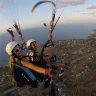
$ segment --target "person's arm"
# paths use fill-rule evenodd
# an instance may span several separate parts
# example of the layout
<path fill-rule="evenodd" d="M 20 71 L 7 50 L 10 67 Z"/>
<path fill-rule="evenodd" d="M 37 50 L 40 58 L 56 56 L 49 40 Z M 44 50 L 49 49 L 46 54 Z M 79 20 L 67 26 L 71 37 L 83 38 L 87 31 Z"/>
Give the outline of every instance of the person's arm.
<path fill-rule="evenodd" d="M 13 25 L 14 27 L 18 33 L 19 34 L 20 40 L 22 43 L 22 47 L 23 49 L 23 45 L 26 44 L 23 37 L 22 38 L 21 28 L 20 30 L 20 25 L 15 24 Z"/>
<path fill-rule="evenodd" d="M 55 48 L 57 47 L 53 47 L 49 55 L 47 56 L 49 57 L 45 57 L 43 58 L 44 62 L 49 63 L 55 51 Z"/>
<path fill-rule="evenodd" d="M 51 51 L 51 52 L 48 57 L 50 59 L 51 59 L 55 51 L 55 48 L 57 47 L 54 46 Z"/>
<path fill-rule="evenodd" d="M 22 65 L 26 67 L 39 73 L 45 74 L 45 69 L 40 67 L 36 66 L 25 59 L 22 59 L 21 62 Z"/>
<path fill-rule="evenodd" d="M 35 66 L 35 65 L 31 63 L 27 60 L 23 58 L 23 60 L 22 58 L 20 62 L 22 63 L 20 64 L 30 69 L 42 74 L 46 74 L 50 77 L 52 77 L 51 73 L 52 74 L 51 72 L 54 70 L 50 69 L 45 69 L 41 67 Z"/>
<path fill-rule="evenodd" d="M 15 41 L 13 31 L 8 29 L 7 28 L 7 33 L 8 31 L 11 37 L 11 41 Z"/>

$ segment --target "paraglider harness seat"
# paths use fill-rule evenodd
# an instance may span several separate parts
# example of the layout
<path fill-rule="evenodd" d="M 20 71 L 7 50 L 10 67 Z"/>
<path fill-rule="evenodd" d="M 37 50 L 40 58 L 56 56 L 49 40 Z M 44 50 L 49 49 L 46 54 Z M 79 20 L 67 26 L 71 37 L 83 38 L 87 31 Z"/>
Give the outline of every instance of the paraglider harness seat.
<path fill-rule="evenodd" d="M 36 78 L 34 74 L 33 74 L 31 70 L 21 65 L 16 62 L 15 61 L 13 65 L 12 63 L 12 67 L 9 69 L 8 74 L 9 79 L 12 83 L 14 85 L 18 87 L 23 87 L 27 85 L 30 85 L 35 88 L 36 87 L 40 85 L 42 85 L 43 82 L 39 82 Z"/>

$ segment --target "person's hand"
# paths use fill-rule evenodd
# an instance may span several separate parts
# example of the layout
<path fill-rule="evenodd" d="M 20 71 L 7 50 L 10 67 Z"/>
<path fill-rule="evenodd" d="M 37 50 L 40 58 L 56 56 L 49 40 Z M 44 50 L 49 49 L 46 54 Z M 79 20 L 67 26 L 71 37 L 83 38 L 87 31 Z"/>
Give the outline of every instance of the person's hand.
<path fill-rule="evenodd" d="M 56 71 L 52 69 L 46 69 L 45 72 L 45 74 L 49 76 L 51 79 L 52 77 L 52 76 L 56 74 Z"/>
<path fill-rule="evenodd" d="M 18 30 L 19 30 L 18 25 L 16 24 L 12 25 Z"/>
<path fill-rule="evenodd" d="M 15 27 L 16 31 L 20 34 L 20 27 L 16 24 L 12 25 Z"/>
<path fill-rule="evenodd" d="M 9 29 L 7 29 L 7 33 L 8 31 L 13 38 L 14 36 L 13 31 Z"/>

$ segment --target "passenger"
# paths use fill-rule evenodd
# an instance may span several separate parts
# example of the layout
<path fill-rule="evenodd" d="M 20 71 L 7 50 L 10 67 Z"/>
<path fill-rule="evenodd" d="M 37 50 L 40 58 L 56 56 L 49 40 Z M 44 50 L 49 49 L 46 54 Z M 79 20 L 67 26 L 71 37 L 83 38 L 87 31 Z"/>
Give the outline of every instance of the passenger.
<path fill-rule="evenodd" d="M 27 48 L 29 49 L 29 53 L 26 54 L 29 56 L 28 60 L 31 62 L 34 62 L 39 61 L 39 63 L 42 57 L 40 59 L 41 53 L 40 55 L 37 51 L 37 47 L 36 40 L 32 39 L 28 40 L 26 44 L 27 44 Z M 46 64 L 47 64 L 48 67 L 51 67 L 50 59 L 51 59 L 53 54 L 54 54 L 55 47 L 53 47 L 51 52 L 52 53 L 47 56 L 48 57 L 43 57 L 42 61 L 43 60 L 41 63 Z M 36 64 L 39 66 L 42 66 L 42 64 L 40 65 Z M 33 57 L 30 58 L 31 55 Z M 48 64 L 49 64 L 49 65 L 48 66 Z"/>
<path fill-rule="evenodd" d="M 53 47 L 50 53 L 52 54 L 50 54 L 46 57 L 43 57 L 43 61 L 39 61 L 41 60 L 40 57 L 37 56 L 36 58 L 36 56 L 38 52 L 37 51 L 37 47 L 36 40 L 32 39 L 28 40 L 26 44 L 27 44 L 27 48 L 29 49 L 29 53 L 26 54 L 29 56 L 28 59 L 31 63 L 32 62 L 38 66 L 43 66 L 44 66 L 45 63 L 45 67 L 47 64 L 47 68 L 48 67 L 52 68 L 53 67 L 59 71 L 61 74 L 63 71 L 61 73 L 61 67 L 68 68 L 70 64 L 70 61 L 66 62 L 68 63 L 62 64 L 57 64 L 56 59 L 56 55 L 53 55 L 55 50 L 55 47 Z M 39 53 L 39 55 L 40 55 L 40 54 Z M 30 57 L 31 56 L 33 57 Z M 40 64 L 41 64 L 42 65 L 40 65 Z"/>

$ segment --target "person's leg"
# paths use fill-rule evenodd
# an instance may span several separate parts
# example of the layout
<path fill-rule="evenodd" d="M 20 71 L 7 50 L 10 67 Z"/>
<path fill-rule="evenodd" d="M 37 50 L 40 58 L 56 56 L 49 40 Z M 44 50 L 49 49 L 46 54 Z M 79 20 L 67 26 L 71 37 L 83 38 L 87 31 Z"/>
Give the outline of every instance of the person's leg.
<path fill-rule="evenodd" d="M 61 64 L 62 63 L 55 65 L 57 68 L 65 67 L 63 68 L 68 68 L 70 66 L 71 62 L 70 60 L 66 62 L 67 63 Z"/>

